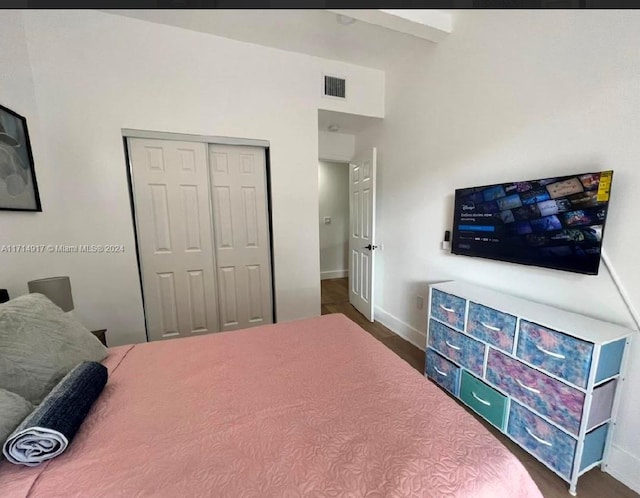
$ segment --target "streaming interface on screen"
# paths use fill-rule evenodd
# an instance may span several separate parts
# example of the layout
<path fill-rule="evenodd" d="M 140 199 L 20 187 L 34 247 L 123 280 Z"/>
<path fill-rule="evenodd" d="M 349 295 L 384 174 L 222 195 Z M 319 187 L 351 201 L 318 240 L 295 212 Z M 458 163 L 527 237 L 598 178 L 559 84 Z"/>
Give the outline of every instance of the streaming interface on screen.
<path fill-rule="evenodd" d="M 456 254 L 475 256 L 591 274 L 597 273 L 600 259 L 600 253 L 613 171 L 600 172 L 530 181 L 509 183 L 456 190 L 452 250 Z"/>

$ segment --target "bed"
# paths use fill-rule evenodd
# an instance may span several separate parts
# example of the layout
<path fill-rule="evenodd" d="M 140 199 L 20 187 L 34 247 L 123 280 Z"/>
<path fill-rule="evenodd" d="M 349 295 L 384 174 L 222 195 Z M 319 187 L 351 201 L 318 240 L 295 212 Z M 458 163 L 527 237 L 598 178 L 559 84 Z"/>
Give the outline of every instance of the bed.
<path fill-rule="evenodd" d="M 0 495 L 4 497 L 200 496 L 213 497 L 492 497 L 538 497 L 542 496 L 521 463 L 470 414 L 396 355 L 343 315 L 338 314 L 245 330 L 196 337 L 111 348 L 104 362 L 111 377 L 67 452 L 33 469 L 14 465 L 5 460 L 0 463 Z"/>

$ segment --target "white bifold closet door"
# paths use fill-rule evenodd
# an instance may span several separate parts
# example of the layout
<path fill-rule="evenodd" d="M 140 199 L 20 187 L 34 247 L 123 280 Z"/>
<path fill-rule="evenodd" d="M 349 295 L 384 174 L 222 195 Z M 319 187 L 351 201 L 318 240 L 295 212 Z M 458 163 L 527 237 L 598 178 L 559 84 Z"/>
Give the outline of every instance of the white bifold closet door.
<path fill-rule="evenodd" d="M 214 237 L 216 252 L 217 280 L 219 295 L 220 329 L 226 331 L 273 323 L 272 289 L 270 243 L 267 204 L 266 162 L 265 149 L 258 147 L 219 145 L 210 144 L 209 149 Z"/>
<path fill-rule="evenodd" d="M 218 145 L 168 140 L 129 138 L 129 143 L 136 222 L 147 328 L 150 341 L 225 330 L 232 330 L 273 323 L 271 260 L 268 215 L 265 149 L 259 147 Z"/>
<path fill-rule="evenodd" d="M 131 163 L 136 221 L 146 317 L 149 340 L 157 340 L 219 331 L 213 250 L 207 156 L 207 145 L 204 143 L 128 138 Z"/>

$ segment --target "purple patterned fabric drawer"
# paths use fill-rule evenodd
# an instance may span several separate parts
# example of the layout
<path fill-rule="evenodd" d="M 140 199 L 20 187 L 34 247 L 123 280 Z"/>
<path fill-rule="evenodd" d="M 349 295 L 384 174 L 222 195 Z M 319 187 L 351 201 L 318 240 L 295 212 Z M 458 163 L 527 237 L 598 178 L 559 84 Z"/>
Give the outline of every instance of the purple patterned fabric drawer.
<path fill-rule="evenodd" d="M 593 344 L 566 335 L 530 322 L 522 320 L 520 324 L 520 331 L 517 352 L 517 356 L 544 370 L 568 381 L 580 387 L 586 388 L 592 358 Z"/>
<path fill-rule="evenodd" d="M 464 330 L 464 323 L 466 304 L 466 300 L 462 298 L 433 289 L 432 288 L 431 299 L 431 312 L 432 316 L 445 323 L 459 330 Z"/>
<path fill-rule="evenodd" d="M 459 391 L 460 368 L 439 355 L 433 350 L 428 348 L 426 356 L 425 374 L 432 379 L 438 384 L 453 394 L 457 396 Z"/>
<path fill-rule="evenodd" d="M 467 330 L 469 334 L 502 350 L 510 353 L 513 351 L 515 330 L 516 330 L 516 317 L 493 309 L 485 306 L 470 302 Z"/>
<path fill-rule="evenodd" d="M 430 320 L 428 344 L 446 357 L 452 360 L 482 377 L 485 351 L 485 345 L 434 320 Z"/>
<path fill-rule="evenodd" d="M 584 393 L 525 365 L 515 359 L 503 354 L 496 350 L 490 349 L 488 359 L 486 379 L 490 382 L 518 400 L 557 423 L 573 434 L 578 434 L 585 397 Z"/>
<path fill-rule="evenodd" d="M 515 402 L 512 402 L 507 430 L 508 434 L 522 446 L 553 468 L 566 478 L 570 478 L 577 442 L 578 441 L 546 421 Z"/>

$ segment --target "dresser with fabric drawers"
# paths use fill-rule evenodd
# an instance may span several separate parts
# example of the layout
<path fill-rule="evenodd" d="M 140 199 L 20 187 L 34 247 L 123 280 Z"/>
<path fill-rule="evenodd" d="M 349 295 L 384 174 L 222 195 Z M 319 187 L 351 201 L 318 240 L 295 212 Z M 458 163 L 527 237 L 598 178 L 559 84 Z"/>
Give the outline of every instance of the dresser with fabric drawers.
<path fill-rule="evenodd" d="M 632 331 L 623 327 L 511 296 L 467 283 L 456 281 L 431 285 L 425 369 L 425 375 L 471 408 L 569 483 L 571 495 L 575 495 L 578 477 L 605 459 L 624 356 Z"/>

